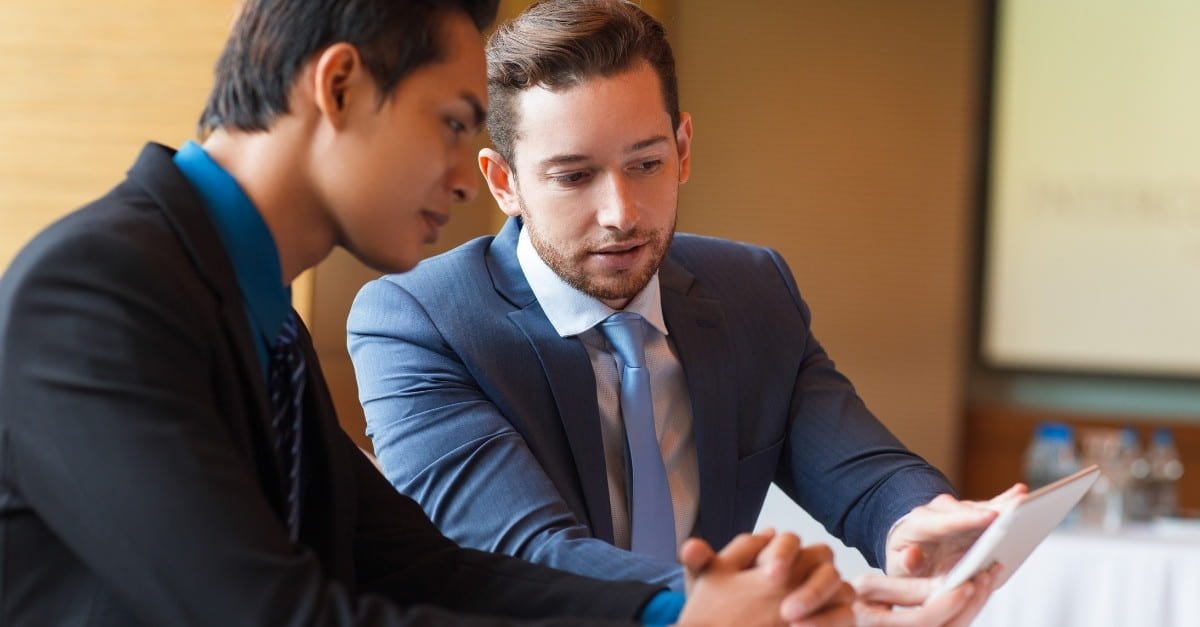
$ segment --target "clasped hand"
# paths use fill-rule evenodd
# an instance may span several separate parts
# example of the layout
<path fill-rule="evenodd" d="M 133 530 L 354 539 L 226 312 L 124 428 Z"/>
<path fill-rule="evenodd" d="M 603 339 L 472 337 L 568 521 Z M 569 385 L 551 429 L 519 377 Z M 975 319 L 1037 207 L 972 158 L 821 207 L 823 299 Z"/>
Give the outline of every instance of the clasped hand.
<path fill-rule="evenodd" d="M 824 545 L 803 546 L 795 534 L 770 531 L 738 536 L 718 554 L 703 540 L 691 539 L 681 547 L 680 558 L 685 570 L 688 601 L 680 617 L 679 625 L 788 625 L 792 627 L 837 627 L 855 625 L 867 627 L 966 626 L 980 612 L 990 595 L 998 572 L 995 567 L 925 605 L 938 580 L 930 575 L 943 575 L 994 517 L 996 508 L 1025 492 L 1024 486 L 1016 486 L 995 499 L 982 504 L 941 497 L 911 513 L 893 532 L 888 543 L 889 568 L 895 554 L 907 571 L 890 576 L 869 573 L 851 586 L 843 581 L 833 565 L 832 551 Z"/>
<path fill-rule="evenodd" d="M 833 565 L 832 551 L 824 545 L 803 547 L 796 534 L 767 532 L 739 535 L 718 554 L 703 540 L 690 539 L 681 547 L 680 558 L 684 567 L 688 600 L 680 617 L 679 625 L 749 626 L 782 625 L 837 627 L 853 624 L 852 604 L 855 597 L 853 589 L 841 579 Z"/>

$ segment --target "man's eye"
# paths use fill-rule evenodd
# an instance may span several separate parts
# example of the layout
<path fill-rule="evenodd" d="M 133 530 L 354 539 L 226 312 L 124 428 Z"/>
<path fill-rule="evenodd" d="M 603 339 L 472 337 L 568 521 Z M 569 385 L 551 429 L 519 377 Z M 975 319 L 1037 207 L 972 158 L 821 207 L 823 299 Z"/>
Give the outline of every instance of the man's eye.
<path fill-rule="evenodd" d="M 579 171 L 556 175 L 551 177 L 554 182 L 565 185 L 570 185 L 579 183 L 585 180 L 587 176 L 586 172 Z"/>
<path fill-rule="evenodd" d="M 662 160 L 651 160 L 647 161 L 641 162 L 635 166 L 635 170 L 641 173 L 648 173 L 656 171 L 661 167 L 663 163 Z"/>
<path fill-rule="evenodd" d="M 465 133 L 467 129 L 466 125 L 454 118 L 447 118 L 446 122 L 448 126 L 455 135 L 459 135 Z"/>

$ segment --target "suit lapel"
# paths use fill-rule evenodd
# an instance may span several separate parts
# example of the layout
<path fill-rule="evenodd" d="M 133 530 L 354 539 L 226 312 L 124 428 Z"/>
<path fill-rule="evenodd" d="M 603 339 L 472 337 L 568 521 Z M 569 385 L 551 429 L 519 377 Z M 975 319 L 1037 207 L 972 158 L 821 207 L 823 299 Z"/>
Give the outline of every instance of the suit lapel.
<path fill-rule="evenodd" d="M 265 418 L 270 415 L 264 379 L 246 317 L 242 296 L 238 288 L 232 263 L 199 196 L 170 160 L 174 151 L 159 145 L 148 143 L 129 173 L 130 180 L 138 185 L 154 199 L 172 225 L 203 281 L 212 289 L 220 304 L 223 325 L 239 357 L 240 378 L 252 389 L 252 397 L 258 400 L 258 415 Z"/>
<path fill-rule="evenodd" d="M 733 537 L 736 507 L 737 417 L 738 400 L 735 374 L 727 370 L 727 357 L 731 348 L 721 301 L 699 295 L 692 289 L 695 279 L 689 272 L 668 256 L 660 268 L 664 316 L 685 373 L 692 408 L 694 433 L 699 470 L 700 498 L 697 528 L 699 534 L 720 546 Z"/>
<path fill-rule="evenodd" d="M 490 245 L 488 260 L 489 270 L 498 292 L 518 308 L 507 316 L 526 336 L 537 356 L 549 386 L 574 461 L 576 474 L 591 527 L 595 536 L 611 543 L 613 535 L 605 459 L 603 449 L 594 373 L 585 348 L 577 338 L 562 338 L 556 332 L 538 303 L 517 261 L 516 244 L 520 229 L 520 220 L 510 219 Z"/>
<path fill-rule="evenodd" d="M 245 409 L 258 419 L 256 425 L 231 424 L 232 428 L 239 430 L 250 428 L 249 440 L 264 450 L 275 451 L 271 442 L 270 411 L 265 380 L 251 333 L 232 264 L 201 199 L 172 161 L 174 151 L 161 145 L 147 144 L 128 173 L 129 181 L 139 187 L 154 200 L 172 226 L 203 282 L 211 289 L 219 304 L 221 324 L 235 357 L 238 381 L 246 388 L 243 395 L 251 405 Z M 269 496 L 282 513 L 284 499 L 282 470 L 275 464 L 265 463 L 261 456 L 256 456 L 259 472 L 275 479 Z"/>
<path fill-rule="evenodd" d="M 596 536 L 609 542 L 613 542 L 613 536 L 605 460 L 603 450 L 594 374 L 586 350 L 577 338 L 561 338 L 550 324 L 540 306 L 536 304 L 509 314 L 509 319 L 523 331 L 537 355 L 552 393 L 557 412 L 570 448 L 591 528 Z"/>

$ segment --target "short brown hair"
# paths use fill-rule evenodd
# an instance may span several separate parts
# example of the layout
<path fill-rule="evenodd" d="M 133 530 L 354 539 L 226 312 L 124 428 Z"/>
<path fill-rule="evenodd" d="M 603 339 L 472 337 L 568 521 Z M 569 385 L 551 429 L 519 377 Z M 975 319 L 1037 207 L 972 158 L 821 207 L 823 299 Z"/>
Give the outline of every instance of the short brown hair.
<path fill-rule="evenodd" d="M 675 129 L 680 119 L 675 61 L 662 24 L 633 3 L 623 0 L 546 0 L 537 3 L 513 20 L 500 26 L 487 41 L 488 89 L 491 106 L 487 122 L 489 133 L 496 149 L 510 165 L 514 163 L 516 134 L 520 119 L 513 103 L 520 91 L 537 86 L 554 89 L 578 85 L 591 78 L 612 76 L 630 69 L 639 61 L 646 61 L 658 73 L 664 104 Z"/>

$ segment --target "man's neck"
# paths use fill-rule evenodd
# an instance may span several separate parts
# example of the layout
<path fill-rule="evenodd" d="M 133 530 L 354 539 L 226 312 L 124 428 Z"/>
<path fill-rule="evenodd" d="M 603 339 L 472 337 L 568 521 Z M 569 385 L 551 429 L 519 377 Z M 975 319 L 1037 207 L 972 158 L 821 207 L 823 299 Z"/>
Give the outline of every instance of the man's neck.
<path fill-rule="evenodd" d="M 317 264 L 327 256 L 336 242 L 336 228 L 311 185 L 307 170 L 309 148 L 302 129 L 294 127 L 300 122 L 285 115 L 275 121 L 270 131 L 252 133 L 217 129 L 202 144 L 207 153 L 237 181 L 258 210 L 274 239 L 279 254 L 284 284 L 288 285 L 305 270 Z"/>

